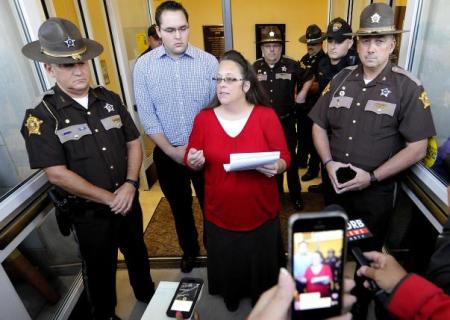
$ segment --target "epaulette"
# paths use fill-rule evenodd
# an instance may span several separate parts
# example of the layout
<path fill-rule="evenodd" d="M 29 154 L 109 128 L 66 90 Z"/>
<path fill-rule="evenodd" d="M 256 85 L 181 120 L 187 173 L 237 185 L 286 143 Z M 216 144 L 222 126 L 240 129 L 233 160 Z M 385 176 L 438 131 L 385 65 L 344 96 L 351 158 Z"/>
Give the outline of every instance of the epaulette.
<path fill-rule="evenodd" d="M 254 62 L 260 62 L 264 59 L 262 57 L 258 59 Z"/>
<path fill-rule="evenodd" d="M 407 77 L 412 80 L 412 81 L 416 83 L 416 85 L 420 86 L 422 85 L 420 80 L 418 78 L 408 71 L 401 68 L 397 66 L 393 66 L 392 69 L 393 72 L 405 75 Z"/>
<path fill-rule="evenodd" d="M 43 101 L 45 97 L 54 95 L 55 93 L 53 89 L 49 89 L 51 90 L 48 90 L 43 93 L 33 101 L 33 106 L 37 106 L 38 105 Z"/>

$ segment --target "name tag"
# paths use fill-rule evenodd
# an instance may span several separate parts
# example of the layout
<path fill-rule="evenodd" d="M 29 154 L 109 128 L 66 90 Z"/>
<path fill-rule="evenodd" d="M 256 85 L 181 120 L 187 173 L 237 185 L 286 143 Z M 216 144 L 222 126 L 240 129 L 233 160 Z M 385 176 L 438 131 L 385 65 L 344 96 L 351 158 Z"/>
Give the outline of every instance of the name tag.
<path fill-rule="evenodd" d="M 113 128 L 121 128 L 123 124 L 122 123 L 120 116 L 121 115 L 115 115 L 102 119 L 101 120 L 102 124 L 105 129 L 105 130 L 109 130 Z"/>
<path fill-rule="evenodd" d="M 275 76 L 276 79 L 291 80 L 292 74 L 290 73 L 276 73 Z"/>
<path fill-rule="evenodd" d="M 260 81 L 267 81 L 267 74 L 262 74 L 258 73 L 257 76 L 257 80 Z"/>
<path fill-rule="evenodd" d="M 393 116 L 396 108 L 396 104 L 391 103 L 384 101 L 368 100 L 366 105 L 364 109 L 366 111 L 370 111 L 376 113 L 376 114 Z"/>
<path fill-rule="evenodd" d="M 88 126 L 86 122 L 82 124 L 74 125 L 55 131 L 61 143 L 64 143 L 68 141 L 81 139 L 83 136 L 92 134 L 92 132 Z"/>
<path fill-rule="evenodd" d="M 345 108 L 349 109 L 351 106 L 353 99 L 352 97 L 343 96 L 339 96 L 337 97 L 333 97 L 330 103 L 329 107 L 332 108 Z"/>

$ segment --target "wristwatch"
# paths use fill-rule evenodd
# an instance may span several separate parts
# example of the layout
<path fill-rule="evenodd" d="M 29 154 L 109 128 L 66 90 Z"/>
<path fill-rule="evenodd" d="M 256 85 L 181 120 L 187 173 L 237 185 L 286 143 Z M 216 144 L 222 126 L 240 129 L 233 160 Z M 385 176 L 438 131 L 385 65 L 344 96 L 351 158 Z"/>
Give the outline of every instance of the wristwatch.
<path fill-rule="evenodd" d="M 374 184 L 374 183 L 378 182 L 378 180 L 374 174 L 374 172 L 370 172 L 370 184 Z"/>
<path fill-rule="evenodd" d="M 139 187 L 139 182 L 135 180 L 130 179 L 126 179 L 125 182 L 132 184 L 137 190 Z"/>

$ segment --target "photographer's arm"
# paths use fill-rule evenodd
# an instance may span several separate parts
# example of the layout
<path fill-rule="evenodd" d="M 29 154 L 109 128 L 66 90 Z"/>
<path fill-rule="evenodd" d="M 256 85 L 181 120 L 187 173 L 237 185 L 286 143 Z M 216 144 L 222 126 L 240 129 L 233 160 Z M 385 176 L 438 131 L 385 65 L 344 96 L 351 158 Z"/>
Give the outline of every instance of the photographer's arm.
<path fill-rule="evenodd" d="M 450 319 L 450 296 L 446 295 L 442 290 L 430 282 L 421 277 L 414 274 L 408 274 L 392 256 L 377 252 L 366 252 L 364 254 L 367 259 L 372 261 L 371 267 L 365 266 L 361 267 L 358 271 L 358 275 L 362 275 L 374 280 L 380 288 L 392 295 L 387 309 L 394 315 L 400 319 L 408 319 L 423 320 L 428 319 L 439 320 Z"/>

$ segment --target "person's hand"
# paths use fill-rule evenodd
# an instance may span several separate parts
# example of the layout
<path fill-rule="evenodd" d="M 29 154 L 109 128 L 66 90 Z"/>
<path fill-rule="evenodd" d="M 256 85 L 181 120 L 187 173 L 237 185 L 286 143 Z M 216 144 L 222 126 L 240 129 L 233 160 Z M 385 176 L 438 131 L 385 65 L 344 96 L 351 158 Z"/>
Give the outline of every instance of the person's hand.
<path fill-rule="evenodd" d="M 126 215 L 130 210 L 132 206 L 133 201 L 136 189 L 132 184 L 126 182 L 114 192 L 115 196 L 113 200 L 110 205 L 111 211 L 118 214 Z"/>
<path fill-rule="evenodd" d="M 295 283 L 288 271 L 281 267 L 278 279 L 278 284 L 262 294 L 247 319 L 248 320 L 260 320 L 264 319 L 277 320 L 283 320 L 288 319 L 288 312 L 290 308 L 292 300 L 296 291 Z"/>
<path fill-rule="evenodd" d="M 183 146 L 172 147 L 167 155 L 171 158 L 176 162 L 180 164 L 184 165 L 184 158 L 186 151 L 187 145 L 183 145 Z"/>
<path fill-rule="evenodd" d="M 179 311 L 177 311 L 176 314 L 176 320 L 182 320 L 184 319 L 182 313 Z M 193 320 L 200 320 L 199 314 L 195 311 L 194 310 Z"/>
<path fill-rule="evenodd" d="M 318 92 L 319 90 L 319 83 L 317 81 L 313 81 L 309 89 L 309 93 L 312 93 L 313 94 Z"/>
<path fill-rule="evenodd" d="M 349 164 L 349 167 L 357 173 L 353 179 L 341 184 L 340 188 L 338 193 L 343 193 L 348 191 L 361 190 L 365 189 L 366 188 L 370 185 L 370 173 L 362 169 Z"/>
<path fill-rule="evenodd" d="M 365 252 L 364 255 L 370 262 L 371 260 L 370 266 L 363 266 L 358 269 L 357 274 L 360 276 L 364 276 L 371 279 L 375 281 L 379 287 L 388 293 L 391 293 L 395 287 L 407 274 L 407 273 L 400 264 L 396 261 L 394 257 L 375 251 Z M 365 286 L 368 287 L 368 283 L 365 283 Z"/>
<path fill-rule="evenodd" d="M 195 170 L 199 170 L 203 168 L 205 162 L 205 158 L 203 152 L 203 150 L 198 150 L 194 148 L 192 148 L 188 151 L 187 158 L 187 163 L 189 167 Z"/>
<path fill-rule="evenodd" d="M 287 320 L 292 300 L 296 292 L 295 287 L 295 283 L 291 276 L 286 269 L 282 268 L 280 272 L 277 285 L 264 292 L 259 299 L 247 319 L 250 320 L 261 320 L 265 319 L 276 320 Z M 351 315 L 349 311 L 354 303 L 356 302 L 356 298 L 349 293 L 354 286 L 354 280 L 344 279 L 343 315 L 329 319 L 330 320 L 347 320 L 351 319 Z"/>
<path fill-rule="evenodd" d="M 259 167 L 256 168 L 257 171 L 261 173 L 270 178 L 276 175 L 285 171 L 286 167 L 284 160 L 279 159 L 272 164 L 266 165 Z"/>
<path fill-rule="evenodd" d="M 336 174 L 336 171 L 340 168 L 345 168 L 350 166 L 350 164 L 346 164 L 341 162 L 334 161 L 332 160 L 327 163 L 325 167 L 333 187 L 336 193 L 341 193 L 343 192 L 340 192 L 341 185 L 338 181 Z"/>
<path fill-rule="evenodd" d="M 301 104 L 305 103 L 306 99 L 306 95 L 308 94 L 301 92 L 295 97 L 295 101 L 297 104 Z"/>

